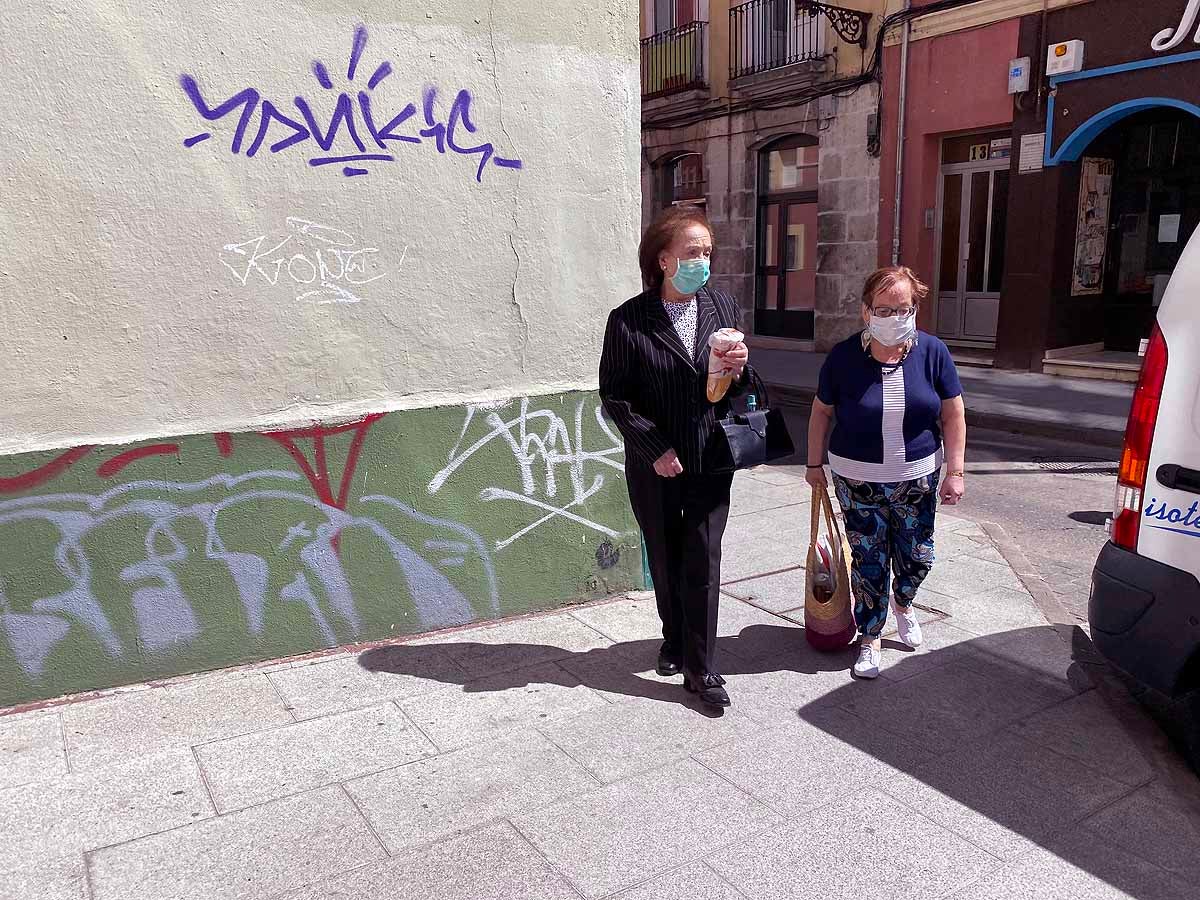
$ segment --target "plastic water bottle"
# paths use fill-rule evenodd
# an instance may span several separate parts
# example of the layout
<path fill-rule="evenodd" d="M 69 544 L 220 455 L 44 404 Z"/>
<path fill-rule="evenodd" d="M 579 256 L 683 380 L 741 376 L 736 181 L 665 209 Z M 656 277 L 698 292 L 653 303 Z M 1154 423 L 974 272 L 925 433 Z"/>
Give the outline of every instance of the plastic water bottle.
<path fill-rule="evenodd" d="M 747 402 L 747 412 L 753 412 L 757 410 L 757 404 L 756 395 L 752 393 L 748 395 Z"/>

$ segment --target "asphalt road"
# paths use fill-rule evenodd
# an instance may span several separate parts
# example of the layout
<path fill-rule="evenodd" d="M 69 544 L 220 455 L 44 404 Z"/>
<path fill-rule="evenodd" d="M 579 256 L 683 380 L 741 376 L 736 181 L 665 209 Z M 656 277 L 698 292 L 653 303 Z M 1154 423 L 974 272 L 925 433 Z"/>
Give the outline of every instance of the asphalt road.
<path fill-rule="evenodd" d="M 968 434 L 967 465 L 967 495 L 954 515 L 999 524 L 1014 538 L 1072 614 L 1085 623 L 1091 568 L 1107 538 L 1103 524 L 1112 511 L 1118 451 L 1106 448 L 974 428 Z M 808 408 L 785 408 L 785 414 L 799 453 L 779 466 L 802 471 L 805 462 Z"/>

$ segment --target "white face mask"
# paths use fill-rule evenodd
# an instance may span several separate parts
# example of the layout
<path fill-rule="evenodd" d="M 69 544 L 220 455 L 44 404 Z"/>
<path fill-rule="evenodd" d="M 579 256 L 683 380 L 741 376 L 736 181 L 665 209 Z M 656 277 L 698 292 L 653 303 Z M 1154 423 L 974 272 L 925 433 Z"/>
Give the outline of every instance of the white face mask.
<path fill-rule="evenodd" d="M 916 316 L 915 312 L 906 317 L 894 316 L 883 318 L 872 315 L 870 319 L 869 330 L 872 337 L 881 344 L 888 347 L 895 347 L 903 344 L 912 338 L 916 332 Z"/>

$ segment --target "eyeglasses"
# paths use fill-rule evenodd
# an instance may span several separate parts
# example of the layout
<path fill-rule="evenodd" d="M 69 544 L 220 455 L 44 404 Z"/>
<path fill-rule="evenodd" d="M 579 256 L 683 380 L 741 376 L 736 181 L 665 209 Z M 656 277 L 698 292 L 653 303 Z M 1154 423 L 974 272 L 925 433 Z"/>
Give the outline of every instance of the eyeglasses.
<path fill-rule="evenodd" d="M 894 316 L 908 317 L 914 313 L 915 307 L 909 306 L 897 308 L 883 306 L 872 308 L 872 314 L 881 318 L 890 318 Z"/>

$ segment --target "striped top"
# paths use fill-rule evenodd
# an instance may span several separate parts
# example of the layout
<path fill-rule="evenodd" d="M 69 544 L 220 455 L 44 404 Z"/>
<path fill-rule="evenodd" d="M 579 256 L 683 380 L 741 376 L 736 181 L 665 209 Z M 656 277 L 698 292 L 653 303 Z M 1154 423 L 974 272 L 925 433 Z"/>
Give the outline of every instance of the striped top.
<path fill-rule="evenodd" d="M 878 483 L 889 483 L 920 478 L 937 471 L 943 463 L 941 412 L 943 402 L 960 395 L 962 390 L 952 358 L 944 343 L 930 334 L 920 333 L 898 366 L 884 366 L 874 359 L 858 334 L 834 347 L 822 367 L 818 389 L 818 399 L 834 409 L 836 422 L 829 446 L 829 461 L 834 473 L 851 480 Z"/>
<path fill-rule="evenodd" d="M 902 365 L 891 371 L 883 369 L 882 376 L 883 412 L 882 419 L 883 463 L 873 463 L 841 457 L 831 452 L 829 456 L 830 466 L 834 473 L 851 480 L 881 483 L 897 482 L 921 478 L 940 469 L 943 461 L 943 452 L 940 446 L 935 453 L 913 461 L 907 461 L 904 435 L 905 401 L 905 371 Z"/>

